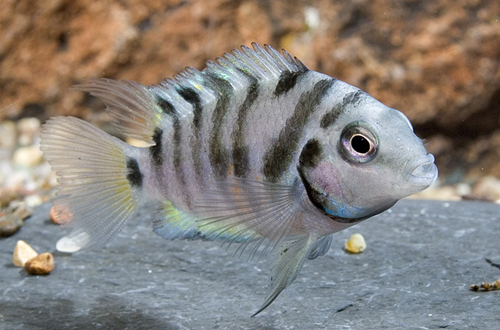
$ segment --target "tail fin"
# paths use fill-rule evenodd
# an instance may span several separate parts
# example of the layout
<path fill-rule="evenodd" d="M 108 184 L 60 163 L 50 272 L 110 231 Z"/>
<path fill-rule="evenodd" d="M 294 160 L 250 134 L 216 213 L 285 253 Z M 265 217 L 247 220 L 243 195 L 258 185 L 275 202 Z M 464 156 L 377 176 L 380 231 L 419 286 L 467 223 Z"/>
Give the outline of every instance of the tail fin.
<path fill-rule="evenodd" d="M 56 246 L 57 250 L 64 252 L 75 252 L 84 247 L 97 246 L 102 246 L 119 232 L 127 221 L 135 214 L 142 200 L 141 188 L 143 179 L 138 163 L 139 149 L 127 144 L 84 121 L 73 117 L 56 117 L 48 120 L 44 126 L 41 135 L 41 150 L 57 175 L 60 185 L 57 198 L 53 204 L 57 214 L 72 217 L 70 234 L 60 239 Z"/>

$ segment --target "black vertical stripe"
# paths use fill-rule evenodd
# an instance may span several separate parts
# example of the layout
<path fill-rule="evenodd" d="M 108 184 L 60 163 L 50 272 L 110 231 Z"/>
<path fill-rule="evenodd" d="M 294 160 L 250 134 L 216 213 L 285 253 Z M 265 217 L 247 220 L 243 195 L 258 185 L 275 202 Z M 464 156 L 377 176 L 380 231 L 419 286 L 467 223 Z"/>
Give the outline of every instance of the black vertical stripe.
<path fill-rule="evenodd" d="M 357 91 L 349 93 L 346 94 L 343 99 L 343 105 L 345 106 L 348 104 L 352 104 L 353 106 L 357 106 L 363 99 L 363 97 L 366 93 L 360 90 Z"/>
<path fill-rule="evenodd" d="M 173 142 L 174 146 L 173 159 L 174 168 L 178 177 L 179 177 L 182 183 L 185 183 L 183 168 L 182 163 L 182 138 L 181 131 L 182 127 L 179 119 L 177 116 L 173 116 L 173 130 L 174 128 Z"/>
<path fill-rule="evenodd" d="M 218 100 L 211 117 L 212 129 L 209 140 L 209 157 L 213 172 L 216 180 L 222 180 L 227 177 L 229 168 L 229 159 L 228 152 L 224 146 L 222 133 L 224 128 L 224 122 L 227 116 L 228 107 L 230 102 L 230 97 L 233 91 L 232 85 L 226 80 L 208 71 L 203 72 L 207 82 L 218 94 Z"/>
<path fill-rule="evenodd" d="M 139 167 L 138 163 L 136 159 L 127 157 L 126 161 L 127 171 L 128 169 L 127 179 L 132 187 L 137 188 L 141 188 L 142 186 L 143 176 L 139 168 Z"/>
<path fill-rule="evenodd" d="M 159 95 L 155 95 L 155 101 L 164 113 L 171 116 L 175 114 L 176 112 L 174 106 L 168 101 Z"/>
<path fill-rule="evenodd" d="M 310 167 L 308 168 L 314 167 L 318 165 L 321 159 L 322 153 L 322 147 L 320 143 L 317 139 L 310 139 L 303 148 L 300 155 L 299 160 L 299 166 L 304 167 Z"/>
<path fill-rule="evenodd" d="M 356 106 L 362 100 L 363 92 L 361 91 L 357 91 L 355 92 L 347 93 L 344 97 L 341 103 L 337 104 L 328 112 L 321 118 L 320 123 L 320 128 L 326 129 L 333 125 L 342 112 L 345 111 L 346 106 L 351 105 Z"/>
<path fill-rule="evenodd" d="M 173 156 L 173 160 L 174 168 L 178 177 L 179 177 L 182 183 L 185 183 L 182 167 L 182 142 L 181 129 L 182 129 L 179 117 L 173 105 L 159 95 L 155 95 L 155 100 L 165 114 L 171 118 L 174 132 L 173 137 L 173 143 L 174 147 Z M 159 127 L 154 131 L 153 140 L 156 144 L 150 148 L 150 154 L 153 164 L 159 167 L 163 162 L 163 149 L 162 140 L 163 132 Z"/>
<path fill-rule="evenodd" d="M 310 117 L 324 96 L 329 90 L 334 83 L 336 79 L 328 78 L 317 82 L 312 89 L 303 93 L 299 99 L 292 116 L 287 120 L 286 125 L 281 131 L 278 138 L 265 153 L 263 161 L 264 161 L 263 173 L 270 182 L 278 182 L 289 167 L 299 146 L 299 142 L 302 137 L 304 128 L 308 122 Z"/>
<path fill-rule="evenodd" d="M 151 160 L 154 166 L 159 167 L 163 164 L 164 157 L 163 154 L 163 148 L 162 144 L 163 130 L 159 128 L 156 128 L 152 137 L 152 139 L 155 144 L 155 145 L 150 147 L 149 149 L 150 155 Z"/>
<path fill-rule="evenodd" d="M 195 127 L 199 130 L 201 123 L 201 117 L 202 111 L 201 100 L 199 95 L 196 91 L 191 88 L 185 87 L 178 87 L 177 91 L 181 97 L 193 106 L 193 123 Z"/>
<path fill-rule="evenodd" d="M 195 173 L 199 181 L 202 176 L 203 168 L 202 170 L 201 151 L 201 135 L 202 112 L 203 108 L 199 94 L 193 89 L 186 87 L 180 87 L 176 90 L 182 98 L 192 105 L 193 109 L 193 117 L 192 126 L 194 137 L 190 142 L 190 146 L 192 151 L 192 156 Z"/>
<path fill-rule="evenodd" d="M 274 94 L 276 97 L 280 96 L 284 94 L 290 90 L 296 85 L 297 81 L 297 78 L 304 72 L 297 71 L 289 72 L 291 71 L 286 71 L 281 74 L 278 83 L 275 89 Z"/>
<path fill-rule="evenodd" d="M 154 146 L 150 147 L 149 152 L 150 150 L 150 157 L 154 166 L 159 167 L 163 164 L 164 160 L 164 155 L 162 139 L 163 137 L 163 130 L 159 127 L 155 129 L 153 134 L 152 139 L 155 144 Z M 177 116 L 176 110 L 172 104 L 161 96 L 157 94 L 155 96 L 155 101 L 160 108 L 163 112 L 165 114 L 172 118 L 176 118 Z"/>
<path fill-rule="evenodd" d="M 245 73 L 245 74 L 251 81 L 251 82 L 247 90 L 247 95 L 244 101 L 238 110 L 238 114 L 232 137 L 233 139 L 233 152 L 234 174 L 238 177 L 247 177 L 249 170 L 249 150 L 245 143 L 245 131 L 248 113 L 250 108 L 259 95 L 258 82 L 256 78 Z"/>
<path fill-rule="evenodd" d="M 338 117 L 342 112 L 343 108 L 343 103 L 342 103 L 335 105 L 332 109 L 323 116 L 320 121 L 320 127 L 324 129 L 328 128 L 329 127 L 335 123 Z"/>

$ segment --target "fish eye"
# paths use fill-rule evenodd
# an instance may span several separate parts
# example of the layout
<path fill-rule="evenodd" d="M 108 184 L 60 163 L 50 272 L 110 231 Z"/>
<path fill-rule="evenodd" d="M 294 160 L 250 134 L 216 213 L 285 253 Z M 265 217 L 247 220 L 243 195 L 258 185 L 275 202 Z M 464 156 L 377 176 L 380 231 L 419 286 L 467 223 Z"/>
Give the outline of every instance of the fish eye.
<path fill-rule="evenodd" d="M 364 154 L 368 153 L 372 147 L 371 144 L 367 138 L 360 134 L 358 134 L 351 137 L 350 144 L 353 150 L 357 152 L 357 153 Z"/>
<path fill-rule="evenodd" d="M 364 122 L 355 122 L 346 126 L 341 135 L 340 150 L 343 156 L 348 160 L 355 163 L 366 163 L 374 159 L 378 150 L 378 140 L 374 132 L 375 130 L 370 127 L 370 125 Z"/>

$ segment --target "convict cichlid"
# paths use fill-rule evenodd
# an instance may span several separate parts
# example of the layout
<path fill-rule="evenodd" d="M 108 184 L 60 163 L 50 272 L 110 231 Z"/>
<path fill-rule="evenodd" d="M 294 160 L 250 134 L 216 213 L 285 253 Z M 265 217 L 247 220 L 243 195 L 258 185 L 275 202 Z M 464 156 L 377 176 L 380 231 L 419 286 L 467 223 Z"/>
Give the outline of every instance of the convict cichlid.
<path fill-rule="evenodd" d="M 60 185 L 54 207 L 56 214 L 72 216 L 72 232 L 57 242 L 57 250 L 74 253 L 84 247 L 101 246 L 115 236 L 142 204 L 157 203 L 161 210 L 153 224 L 155 233 L 169 239 L 199 239 L 241 244 L 238 251 L 248 248 L 250 254 L 271 252 L 274 259 L 269 290 L 262 306 L 254 315 L 265 309 L 297 276 L 305 260 L 324 255 L 331 245 L 332 234 L 388 209 L 400 199 L 429 187 L 438 176 L 433 156 L 427 152 L 408 119 L 400 112 L 384 105 L 366 93 L 344 82 L 311 70 L 284 50 L 282 55 L 269 46 L 253 45 L 253 49 L 246 47 L 209 62 L 202 72 L 191 67 L 158 85 L 145 86 L 135 82 L 98 79 L 76 86 L 77 90 L 86 91 L 104 101 L 110 114 L 123 134 L 150 143 L 150 147 L 140 148 L 129 145 L 82 120 L 70 117 L 52 117 L 44 126 L 41 136 L 41 149 L 57 174 Z"/>

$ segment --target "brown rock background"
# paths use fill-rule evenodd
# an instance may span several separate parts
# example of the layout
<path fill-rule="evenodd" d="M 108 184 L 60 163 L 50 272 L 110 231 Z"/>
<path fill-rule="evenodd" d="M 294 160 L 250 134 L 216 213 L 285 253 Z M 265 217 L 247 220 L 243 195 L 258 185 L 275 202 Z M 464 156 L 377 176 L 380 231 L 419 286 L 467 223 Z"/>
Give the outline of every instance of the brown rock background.
<path fill-rule="evenodd" d="M 336 77 L 365 90 L 385 103 L 406 113 L 414 124 L 417 134 L 427 139 L 428 147 L 436 156 L 441 173 L 468 174 L 469 179 L 488 174 L 500 176 L 500 3 L 496 0 L 426 0 L 356 0 L 352 1 L 250 0 L 231 1 L 227 0 L 105 0 L 99 1 L 77 0 L 2 0 L 0 7 L 0 120 L 36 116 L 43 120 L 54 114 L 75 115 L 95 122 L 101 118 L 102 104 L 77 92 L 67 91 L 70 86 L 86 78 L 103 76 L 119 79 L 131 79 L 146 84 L 155 83 L 180 71 L 187 65 L 202 69 L 206 60 L 211 59 L 243 44 L 248 45 L 253 41 L 270 44 L 277 48 L 285 48 L 311 68 Z"/>

